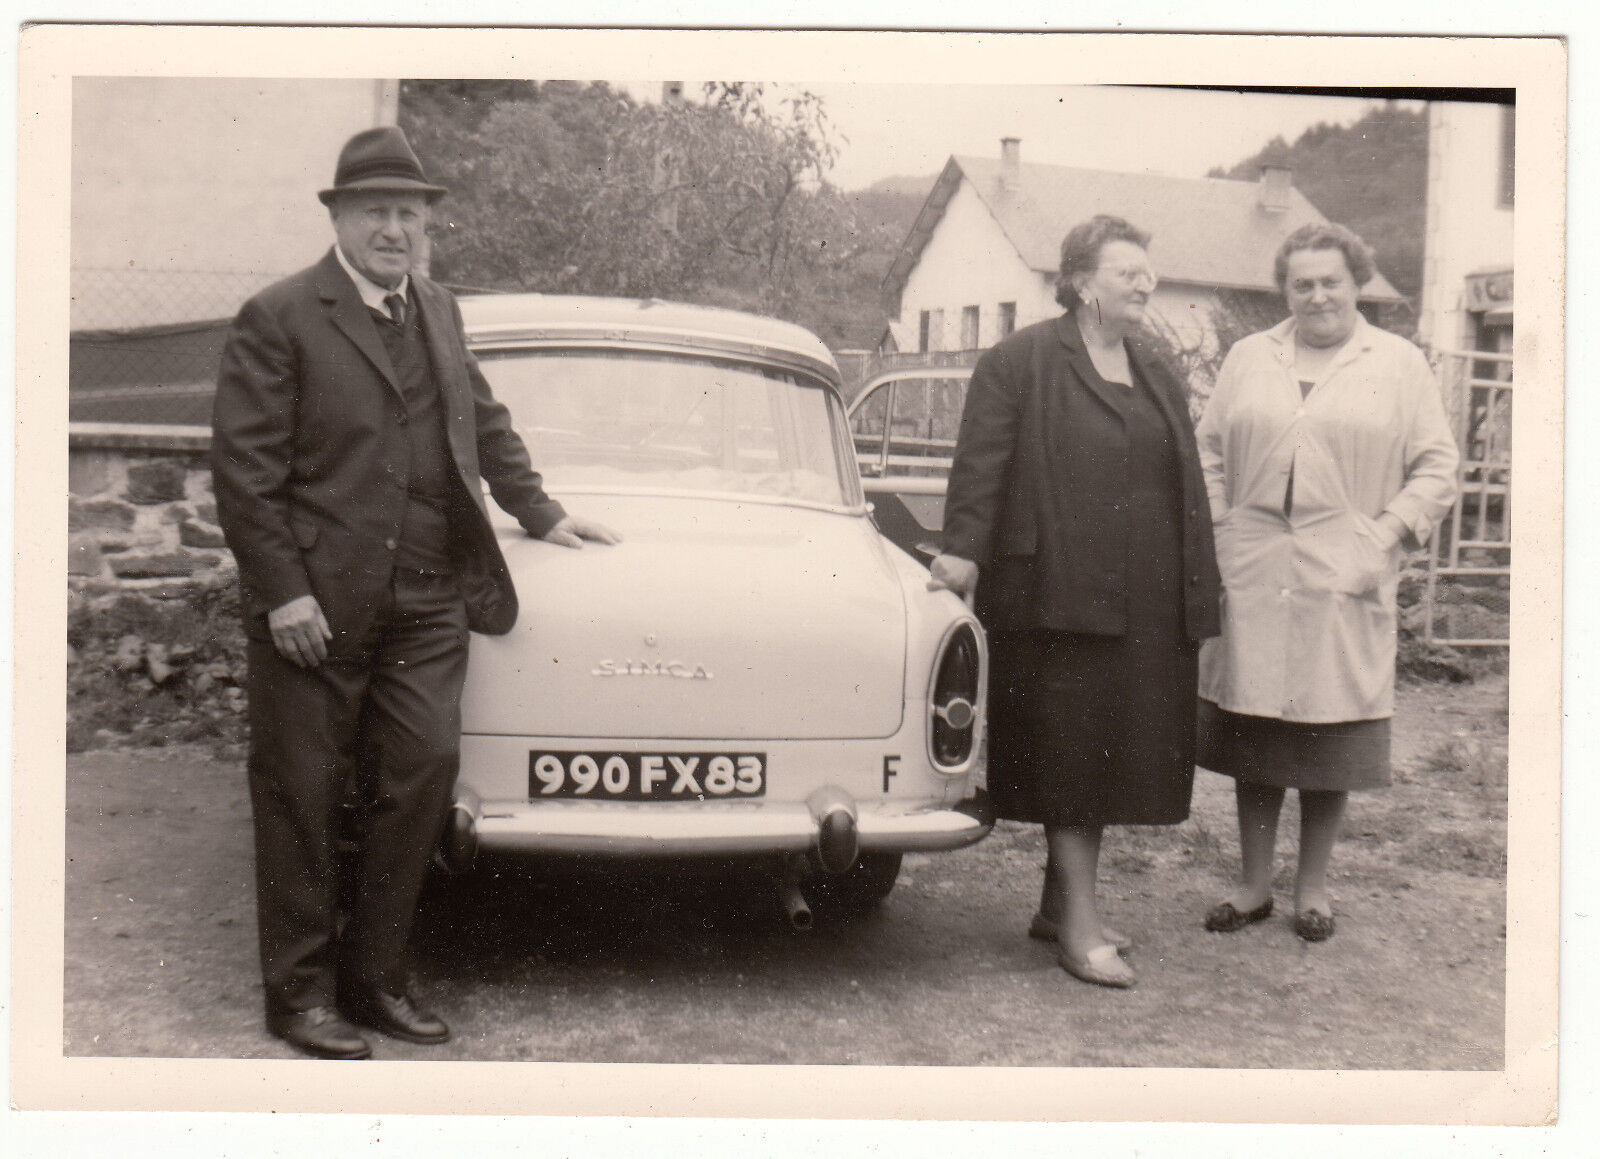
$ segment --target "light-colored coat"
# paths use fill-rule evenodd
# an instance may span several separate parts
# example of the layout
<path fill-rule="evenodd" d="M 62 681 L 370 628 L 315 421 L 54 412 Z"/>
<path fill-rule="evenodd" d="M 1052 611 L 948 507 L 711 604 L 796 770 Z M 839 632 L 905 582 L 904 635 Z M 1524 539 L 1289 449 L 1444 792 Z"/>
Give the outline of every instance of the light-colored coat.
<path fill-rule="evenodd" d="M 1415 346 L 1362 320 L 1323 377 L 1304 399 L 1294 373 L 1294 319 L 1242 340 L 1230 351 L 1196 435 L 1212 511 L 1224 595 L 1222 635 L 1202 647 L 1200 695 L 1233 712 L 1311 724 L 1392 716 L 1399 565 L 1403 550 L 1423 545 L 1455 499 L 1458 452 L 1428 361 Z M 1376 519 L 1387 510 L 1408 528 L 1402 542 L 1386 549 Z M 1293 470 L 1292 515 L 1285 517 L 1283 500 Z"/>

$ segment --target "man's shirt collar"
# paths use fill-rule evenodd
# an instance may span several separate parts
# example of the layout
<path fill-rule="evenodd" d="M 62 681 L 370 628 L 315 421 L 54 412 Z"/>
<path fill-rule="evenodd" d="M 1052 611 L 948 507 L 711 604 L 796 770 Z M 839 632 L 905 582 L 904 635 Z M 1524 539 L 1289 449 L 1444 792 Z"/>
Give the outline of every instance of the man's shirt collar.
<path fill-rule="evenodd" d="M 384 299 L 389 295 L 397 293 L 404 297 L 408 295 L 409 275 L 403 278 L 397 289 L 390 290 L 374 282 L 351 265 L 336 242 L 334 252 L 341 266 L 352 280 L 363 303 L 368 307 L 388 316 L 389 311 Z"/>

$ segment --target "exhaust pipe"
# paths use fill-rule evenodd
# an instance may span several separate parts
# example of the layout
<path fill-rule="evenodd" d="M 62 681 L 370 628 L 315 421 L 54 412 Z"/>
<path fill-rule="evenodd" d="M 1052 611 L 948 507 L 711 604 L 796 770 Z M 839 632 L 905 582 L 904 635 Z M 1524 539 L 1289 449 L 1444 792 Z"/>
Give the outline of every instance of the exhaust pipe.
<path fill-rule="evenodd" d="M 789 923 L 792 929 L 798 932 L 809 932 L 813 926 L 813 916 L 797 882 L 785 882 L 783 886 L 783 903 Z"/>
<path fill-rule="evenodd" d="M 801 882 L 819 871 L 830 874 L 844 873 L 855 864 L 859 854 L 859 838 L 855 802 L 849 794 L 836 786 L 825 786 L 810 794 L 806 803 L 816 825 L 816 842 L 810 854 L 793 854 L 786 858 L 779 887 L 781 900 L 791 928 L 797 931 L 809 931 L 813 924 L 812 911 L 802 892 Z"/>
<path fill-rule="evenodd" d="M 805 856 L 794 856 L 787 859 L 779 886 L 780 900 L 784 908 L 790 927 L 797 932 L 809 932 L 813 926 L 813 915 L 801 889 L 800 882 L 807 874 L 809 868 Z"/>

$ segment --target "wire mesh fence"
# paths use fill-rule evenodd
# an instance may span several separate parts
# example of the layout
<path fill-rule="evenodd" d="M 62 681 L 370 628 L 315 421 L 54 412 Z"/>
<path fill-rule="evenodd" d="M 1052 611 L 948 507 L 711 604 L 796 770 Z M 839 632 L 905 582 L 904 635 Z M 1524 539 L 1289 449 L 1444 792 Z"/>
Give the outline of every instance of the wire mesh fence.
<path fill-rule="evenodd" d="M 160 269 L 75 268 L 72 272 L 71 332 L 69 346 L 70 420 L 209 425 L 215 376 L 230 319 L 249 296 L 282 275 L 276 272 Z"/>
<path fill-rule="evenodd" d="M 126 331 L 231 318 L 250 295 L 284 275 L 284 271 L 237 271 L 161 268 L 75 267 L 72 272 L 71 326 L 73 331 Z"/>
<path fill-rule="evenodd" d="M 247 298 L 284 275 L 280 272 L 161 269 L 79 268 L 72 270 L 71 332 L 69 348 L 70 420 L 80 421 L 210 425 L 215 377 L 231 320 Z M 458 293 L 502 292 L 473 287 L 451 287 Z"/>

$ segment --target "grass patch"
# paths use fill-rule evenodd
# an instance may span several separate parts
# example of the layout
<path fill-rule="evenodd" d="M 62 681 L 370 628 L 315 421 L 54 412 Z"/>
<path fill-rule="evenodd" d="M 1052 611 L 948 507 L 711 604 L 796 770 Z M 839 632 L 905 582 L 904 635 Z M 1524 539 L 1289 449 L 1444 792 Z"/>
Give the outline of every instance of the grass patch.
<path fill-rule="evenodd" d="M 1507 749 L 1503 732 L 1498 740 L 1469 737 L 1450 737 L 1440 742 L 1420 758 L 1418 771 L 1425 778 L 1448 778 L 1448 784 L 1457 788 L 1469 787 L 1502 791 L 1507 785 Z"/>

